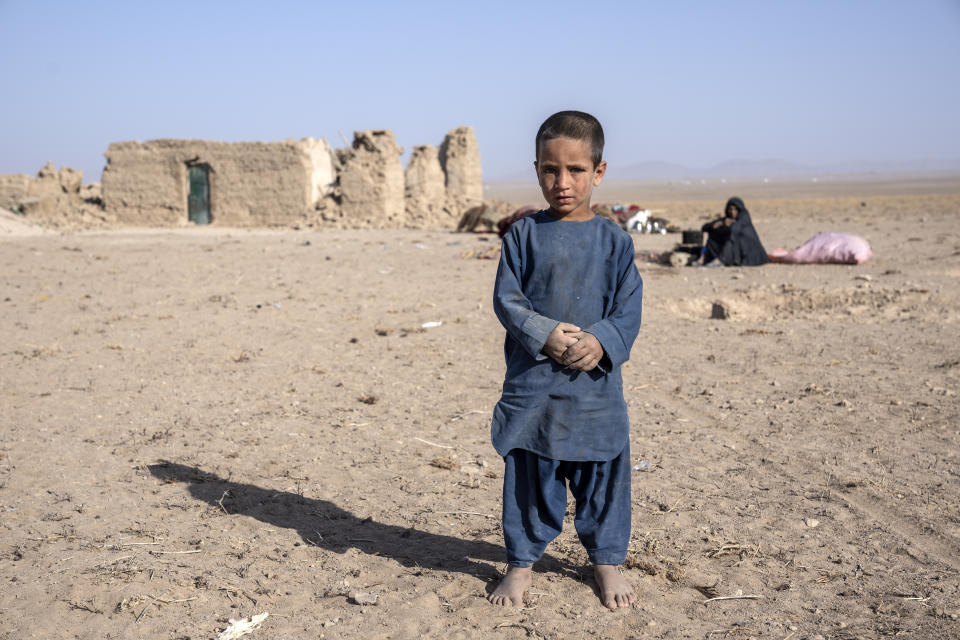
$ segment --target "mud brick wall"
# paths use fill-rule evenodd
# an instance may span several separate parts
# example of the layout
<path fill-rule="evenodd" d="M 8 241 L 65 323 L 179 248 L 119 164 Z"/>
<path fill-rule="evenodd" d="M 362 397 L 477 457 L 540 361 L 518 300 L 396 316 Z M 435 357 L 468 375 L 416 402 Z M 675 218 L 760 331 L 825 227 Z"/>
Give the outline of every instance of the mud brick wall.
<path fill-rule="evenodd" d="M 447 196 L 451 207 L 457 209 L 458 213 L 482 202 L 483 198 L 482 171 L 481 159 L 473 127 L 461 126 L 449 132 L 440 147 L 440 163 L 445 175 Z"/>
<path fill-rule="evenodd" d="M 328 167 L 329 179 L 325 179 L 314 163 L 314 158 L 330 153 L 325 141 L 242 142 L 234 143 L 197 140 L 165 140 L 112 143 L 106 152 L 107 162 L 102 181 L 104 208 L 120 222 L 139 225 L 187 225 L 188 165 L 205 164 L 210 167 L 210 203 L 212 223 L 224 226 L 264 226 L 285 225 L 300 219 L 317 202 L 314 194 L 322 192 L 332 180 L 332 161 Z"/>
<path fill-rule="evenodd" d="M 337 154 L 340 164 L 339 181 L 341 198 L 340 214 L 345 223 L 352 227 L 393 228 L 405 226 L 405 205 L 404 198 L 405 184 L 403 168 L 400 159 L 403 149 L 396 144 L 394 134 L 388 130 L 367 130 L 355 132 L 351 148 L 337 150 Z"/>

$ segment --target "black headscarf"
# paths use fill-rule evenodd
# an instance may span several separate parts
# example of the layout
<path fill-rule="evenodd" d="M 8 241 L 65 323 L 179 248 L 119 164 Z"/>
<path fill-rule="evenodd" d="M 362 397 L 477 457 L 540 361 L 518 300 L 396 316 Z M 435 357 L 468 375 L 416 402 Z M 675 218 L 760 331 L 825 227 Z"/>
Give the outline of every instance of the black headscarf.
<path fill-rule="evenodd" d="M 735 206 L 739 212 L 733 224 L 728 227 L 725 223 L 716 228 L 712 227 L 717 221 L 708 222 L 701 229 L 708 234 L 704 264 L 719 259 L 725 266 L 759 266 L 769 262 L 768 256 L 753 225 L 748 211 L 740 197 L 733 197 L 728 200 L 724 210 L 725 214 L 731 204 Z"/>

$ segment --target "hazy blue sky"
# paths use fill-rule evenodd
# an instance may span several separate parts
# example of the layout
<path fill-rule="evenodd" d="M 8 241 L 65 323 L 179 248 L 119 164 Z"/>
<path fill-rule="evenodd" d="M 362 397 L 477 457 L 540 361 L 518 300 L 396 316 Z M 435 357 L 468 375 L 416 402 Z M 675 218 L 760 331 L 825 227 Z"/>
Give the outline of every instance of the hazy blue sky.
<path fill-rule="evenodd" d="M 598 115 L 606 128 L 611 178 L 619 168 L 648 160 L 704 167 L 729 159 L 779 159 L 811 165 L 960 159 L 960 0 L 741 2 L 330 2 L 112 2 L 0 0 L 0 172 L 34 173 L 48 160 L 84 170 L 86 180 L 99 180 L 109 142 L 172 137 L 238 141 L 325 136 L 335 148 L 356 129 L 392 128 L 402 146 L 440 142 L 446 131 L 462 123 L 475 126 L 488 179 L 524 175 L 533 160 L 533 136 L 543 118 L 561 108 L 580 108 Z"/>

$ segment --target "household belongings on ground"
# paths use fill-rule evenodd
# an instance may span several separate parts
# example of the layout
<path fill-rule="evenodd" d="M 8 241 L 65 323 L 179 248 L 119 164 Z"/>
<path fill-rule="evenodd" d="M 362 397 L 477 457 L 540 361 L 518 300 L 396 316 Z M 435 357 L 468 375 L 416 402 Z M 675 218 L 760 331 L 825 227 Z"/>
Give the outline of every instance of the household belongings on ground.
<path fill-rule="evenodd" d="M 679 246 L 674 250 L 657 251 L 655 250 L 637 250 L 635 253 L 635 260 L 648 263 L 674 267 L 679 267 L 692 265 L 696 263 L 691 253 L 681 250 Z"/>
<path fill-rule="evenodd" d="M 518 220 L 539 210 L 533 205 L 525 205 L 518 208 L 508 215 L 505 215 L 505 205 L 501 203 L 483 203 L 467 210 L 462 216 L 457 227 L 457 232 L 496 233 L 502 238 L 510 227 Z M 676 232 L 680 229 L 671 224 L 664 218 L 651 215 L 664 210 L 643 209 L 635 204 L 626 205 L 620 204 L 609 205 L 605 204 L 595 204 L 591 207 L 595 214 L 612 220 L 629 232 L 636 233 L 661 234 Z"/>
<path fill-rule="evenodd" d="M 694 264 L 699 260 L 702 254 L 703 246 L 703 231 L 694 229 L 695 230 L 684 230 L 681 237 L 682 239 L 680 244 L 676 245 L 673 251 L 660 253 L 657 262 L 675 267 L 686 266 Z"/>
<path fill-rule="evenodd" d="M 609 205 L 605 204 L 595 204 L 591 207 L 595 214 L 608 218 L 618 223 L 627 231 L 633 233 L 664 234 L 679 231 L 664 218 L 651 215 L 655 213 L 663 213 L 662 209 L 655 210 L 645 209 L 635 204 L 626 205 L 620 204 Z"/>
<path fill-rule="evenodd" d="M 791 251 L 780 248 L 776 249 L 769 253 L 769 257 L 772 262 L 796 264 L 823 264 L 827 263 L 842 264 L 861 264 L 872 257 L 872 253 L 869 243 L 863 238 L 854 234 L 831 232 L 821 232 L 803 244 Z"/>

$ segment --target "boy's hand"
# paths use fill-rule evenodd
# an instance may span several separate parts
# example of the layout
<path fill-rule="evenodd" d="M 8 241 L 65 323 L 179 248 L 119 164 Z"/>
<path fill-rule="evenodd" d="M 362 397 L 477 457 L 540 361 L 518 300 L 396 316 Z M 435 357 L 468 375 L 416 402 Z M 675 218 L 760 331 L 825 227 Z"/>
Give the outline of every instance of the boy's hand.
<path fill-rule="evenodd" d="M 573 337 L 580 332 L 580 328 L 571 324 L 561 322 L 551 333 L 541 351 L 549 357 L 562 364 L 561 358 L 570 346 L 577 342 L 577 338 Z"/>
<path fill-rule="evenodd" d="M 593 370 L 601 360 L 604 354 L 602 346 L 593 334 L 585 332 L 580 332 L 571 335 L 578 340 L 568 347 L 559 360 L 561 364 L 572 369 L 587 371 Z"/>

